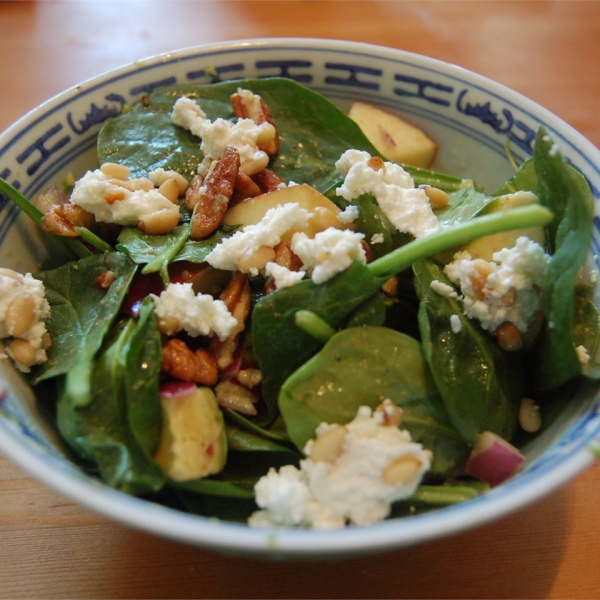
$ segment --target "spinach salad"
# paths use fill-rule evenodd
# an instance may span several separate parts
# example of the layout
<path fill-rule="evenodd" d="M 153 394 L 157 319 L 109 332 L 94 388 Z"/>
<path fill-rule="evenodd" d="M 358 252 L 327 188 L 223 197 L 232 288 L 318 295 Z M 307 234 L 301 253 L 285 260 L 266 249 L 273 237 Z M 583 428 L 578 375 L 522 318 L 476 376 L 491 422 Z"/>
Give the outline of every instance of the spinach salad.
<path fill-rule="evenodd" d="M 365 406 L 375 413 L 385 400 L 397 410 L 399 426 L 432 457 L 428 468 L 409 495 L 392 501 L 390 516 L 403 516 L 470 499 L 509 476 L 475 468 L 474 453 L 482 437 L 492 435 L 514 458 L 522 445 L 545 428 L 573 396 L 582 378 L 594 378 L 599 318 L 592 299 L 593 285 L 581 277 L 592 236 L 593 198 L 585 179 L 566 162 L 545 130 L 538 131 L 533 156 L 499 189 L 487 194 L 473 181 L 403 164 L 417 189 L 434 189 L 447 200 L 433 211 L 440 228 L 419 237 L 393 226 L 373 193 L 361 193 L 348 199 L 339 193 L 345 177 L 335 165 L 348 149 L 367 153 L 375 170 L 387 164 L 354 121 L 321 95 L 289 80 L 276 78 L 203 85 L 176 85 L 160 88 L 104 125 L 97 140 L 98 164 L 126 169 L 125 183 L 148 179 L 150 173 L 172 173 L 181 186 L 173 199 L 180 212 L 166 232 L 147 219 L 144 226 L 103 222 L 98 216 L 68 224 L 68 234 L 48 221 L 48 204 L 28 201 L 2 180 L 0 189 L 49 234 L 66 258 L 63 265 L 33 275 L 43 285 L 50 312 L 44 320 L 52 342 L 45 362 L 25 370 L 32 385 L 55 391 L 43 398 L 73 460 L 114 488 L 193 513 L 244 522 L 256 509 L 254 485 L 269 472 L 303 463 L 305 450 L 322 423 L 348 425 Z M 276 286 L 261 266 L 218 268 L 206 262 L 220 245 L 257 223 L 238 207 L 269 195 L 293 203 L 300 193 L 353 218 L 342 222 L 349 235 L 360 234 L 365 253 L 318 283 L 286 243 L 281 246 L 290 272 L 305 271 L 290 284 Z M 546 265 L 530 294 L 538 304 L 525 329 L 521 328 L 518 347 L 511 347 L 466 311 L 466 294 L 447 267 L 459 253 L 499 241 L 509 247 L 533 230 L 540 232 Z M 208 120 L 246 118 L 238 112 L 240 88 L 258 95 L 278 137 L 266 167 L 249 175 L 240 171 L 238 157 L 217 156 L 202 180 L 196 175 L 206 156 L 195 133 L 173 122 L 174 107 L 180 98 L 192 99 Z M 172 283 L 189 284 L 195 293 L 220 299 L 241 325 L 219 337 L 215 332 L 168 329 L 169 315 L 159 314 L 157 301 Z M 211 409 L 168 416 L 209 429 L 206 461 L 212 465 L 198 477 L 173 468 L 173 430 L 165 437 L 165 408 L 171 399 L 191 394 Z M 212 185 L 209 212 L 220 212 L 216 222 L 198 235 L 196 217 Z M 176 360 L 190 356 L 205 369 L 204 380 L 182 377 Z M 61 196 L 59 216 L 63 221 L 75 200 L 76 190 L 44 192 Z M 522 427 L 524 401 L 541 422 L 528 431 Z M 183 321 L 193 308 L 176 299 L 173 305 Z M 276 263 L 274 244 L 261 243 L 262 251 Z M 259 189 L 248 197 L 240 193 L 242 185 Z M 247 300 L 244 314 L 235 312 L 244 293 Z"/>

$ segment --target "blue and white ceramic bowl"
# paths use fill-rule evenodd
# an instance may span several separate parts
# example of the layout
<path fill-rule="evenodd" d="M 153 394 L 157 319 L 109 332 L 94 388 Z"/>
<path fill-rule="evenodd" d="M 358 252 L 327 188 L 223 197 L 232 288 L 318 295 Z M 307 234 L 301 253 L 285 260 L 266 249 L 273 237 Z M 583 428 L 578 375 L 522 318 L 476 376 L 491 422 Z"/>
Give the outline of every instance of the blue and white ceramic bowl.
<path fill-rule="evenodd" d="M 440 148 L 434 168 L 461 176 L 477 175 L 478 183 L 493 191 L 514 172 L 505 150 L 507 142 L 518 163 L 530 156 L 535 133 L 541 124 L 547 128 L 567 158 L 588 179 L 596 199 L 600 199 L 600 152 L 580 134 L 542 107 L 497 83 L 458 67 L 401 51 L 351 42 L 302 39 L 266 39 L 201 46 L 138 61 L 82 83 L 39 106 L 0 135 L 0 175 L 29 197 L 61 179 L 69 170 L 77 176 L 96 165 L 95 140 L 102 123 L 156 87 L 171 83 L 205 83 L 247 77 L 286 76 L 317 90 L 345 108 L 355 98 L 377 104 L 405 116 L 437 141 Z M 76 502 L 117 521 L 162 536 L 226 552 L 283 557 L 351 555 L 409 545 L 476 526 L 520 508 L 565 483 L 593 461 L 593 448 L 600 435 L 600 399 L 597 386 L 589 385 L 553 425 L 524 450 L 529 460 L 526 469 L 511 481 L 478 498 L 450 508 L 366 527 L 334 531 L 281 530 L 275 533 L 189 515 L 114 491 L 82 472 L 64 456 L 55 433 L 44 418 L 44 402 L 5 361 L 1 361 L 0 377 L 8 391 L 0 402 L 0 451 L 31 475 Z M 3 265 L 23 272 L 36 270 L 48 257 L 47 246 L 29 220 L 0 195 L 0 251 Z M 600 225 L 596 219 L 590 261 L 600 252 Z"/>

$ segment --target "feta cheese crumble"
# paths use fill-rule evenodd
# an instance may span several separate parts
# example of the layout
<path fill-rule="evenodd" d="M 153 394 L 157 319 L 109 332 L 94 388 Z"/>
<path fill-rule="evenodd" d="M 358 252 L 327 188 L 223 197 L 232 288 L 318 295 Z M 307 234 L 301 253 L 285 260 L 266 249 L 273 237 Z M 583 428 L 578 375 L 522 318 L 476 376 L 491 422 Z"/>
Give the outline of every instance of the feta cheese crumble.
<path fill-rule="evenodd" d="M 427 195 L 423 189 L 415 187 L 413 179 L 402 167 L 394 163 L 386 162 L 379 168 L 374 168 L 370 162 L 372 157 L 367 152 L 351 149 L 346 151 L 336 163 L 336 168 L 345 178 L 343 185 L 336 190 L 337 194 L 349 201 L 367 193 L 373 195 L 387 218 L 398 231 L 411 234 L 416 238 L 423 236 L 441 229 L 441 225 L 433 212 Z"/>
<path fill-rule="evenodd" d="M 513 323 L 521 333 L 525 333 L 534 315 L 541 307 L 539 294 L 535 287 L 541 286 L 546 268 L 550 258 L 539 244 L 521 235 L 513 248 L 506 248 L 493 254 L 493 261 L 489 262 L 481 259 L 474 259 L 466 252 L 460 252 L 455 255 L 453 261 L 446 266 L 444 270 L 449 279 L 459 287 L 463 295 L 464 314 L 471 318 L 477 318 L 484 329 L 494 332 L 500 324 L 507 321 Z"/>
<path fill-rule="evenodd" d="M 322 423 L 316 430 L 317 437 L 306 444 L 304 451 L 307 457 L 301 461 L 299 469 L 292 465 L 283 466 L 278 472 L 273 468 L 255 484 L 256 502 L 261 509 L 250 516 L 249 525 L 256 527 L 285 526 L 313 527 L 318 529 L 341 528 L 347 524 L 369 525 L 388 517 L 393 502 L 412 496 L 431 464 L 431 453 L 412 440 L 409 432 L 387 423 L 386 417 L 387 405 L 397 410 L 388 399 L 381 409 L 373 411 L 367 406 L 360 407 L 354 420 L 345 426 Z M 321 440 L 333 432 L 340 446 L 338 455 L 331 460 L 319 458 Z"/>
<path fill-rule="evenodd" d="M 302 232 L 295 233 L 292 239 L 291 246 L 292 251 L 302 260 L 303 266 L 311 275 L 312 280 L 317 284 L 325 282 L 338 273 L 348 268 L 355 259 L 366 263 L 366 254 L 362 244 L 363 234 L 347 230 L 341 230 L 331 227 L 317 233 L 312 239 Z"/>
<path fill-rule="evenodd" d="M 452 314 L 450 318 L 450 322 L 451 330 L 454 334 L 459 334 L 462 329 L 462 323 L 460 319 L 460 316 L 456 314 Z"/>
<path fill-rule="evenodd" d="M 240 157 L 240 171 L 247 175 L 253 175 L 265 168 L 269 161 L 269 156 L 263 151 L 258 149 L 258 144 L 273 140 L 277 132 L 271 123 L 265 122 L 258 124 L 252 119 L 239 119 L 235 122 L 220 118 L 211 121 L 200 107 L 192 98 L 182 97 L 176 101 L 171 116 L 173 123 L 188 130 L 202 140 L 200 148 L 206 157 L 199 167 L 199 173 L 204 173 L 209 167 L 213 160 L 219 159 L 228 145 L 234 147 L 238 150 Z"/>
<path fill-rule="evenodd" d="M 231 236 L 223 240 L 207 255 L 206 260 L 213 267 L 224 270 L 237 270 L 254 275 L 258 275 L 258 270 L 244 268 L 244 262 L 255 254 L 260 247 L 265 246 L 273 249 L 281 241 L 281 237 L 290 229 L 306 227 L 311 213 L 304 209 L 297 203 L 287 203 L 270 208 L 261 220 L 253 225 L 248 225 L 237 231 Z"/>
<path fill-rule="evenodd" d="M 71 203 L 79 206 L 95 216 L 97 221 L 127 226 L 137 226 L 149 216 L 160 212 L 179 217 L 179 207 L 154 188 L 152 182 L 145 178 L 134 179 L 118 182 L 104 174 L 100 169 L 88 172 L 76 182 L 71 197 Z"/>
<path fill-rule="evenodd" d="M 340 222 L 344 224 L 348 224 L 352 223 L 359 217 L 360 213 L 359 208 L 355 205 L 350 204 L 342 211 L 337 215 Z"/>
<path fill-rule="evenodd" d="M 220 340 L 225 340 L 232 332 L 239 322 L 233 317 L 222 300 L 216 300 L 209 294 L 195 294 L 191 283 L 170 283 L 160 295 L 151 294 L 155 304 L 154 312 L 162 325 L 162 330 L 169 336 L 183 330 L 193 337 L 216 334 Z"/>
<path fill-rule="evenodd" d="M 303 279 L 306 274 L 306 272 L 302 270 L 298 271 L 293 271 L 284 266 L 278 264 L 274 262 L 268 262 L 265 267 L 265 276 L 274 278 L 273 279 L 276 290 L 294 285 Z"/>
<path fill-rule="evenodd" d="M 451 286 L 445 283 L 438 280 L 433 280 L 430 285 L 431 290 L 435 293 L 441 296 L 453 298 L 458 298 L 458 294 L 455 289 Z"/>
<path fill-rule="evenodd" d="M 10 357 L 21 372 L 29 372 L 31 366 L 43 363 L 47 360 L 46 345 L 49 338 L 44 320 L 50 316 L 51 311 L 50 306 L 45 297 L 45 290 L 42 282 L 36 279 L 29 273 L 24 275 L 7 268 L 0 268 L 0 338 L 12 340 L 7 343 L 4 353 L 0 353 L 0 358 Z"/>

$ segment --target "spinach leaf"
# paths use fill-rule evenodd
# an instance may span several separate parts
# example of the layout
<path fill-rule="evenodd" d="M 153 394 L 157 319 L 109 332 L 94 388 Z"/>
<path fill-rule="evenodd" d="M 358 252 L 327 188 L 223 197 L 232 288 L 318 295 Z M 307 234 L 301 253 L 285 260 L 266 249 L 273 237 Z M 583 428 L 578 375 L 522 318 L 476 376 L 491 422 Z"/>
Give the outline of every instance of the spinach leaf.
<path fill-rule="evenodd" d="M 351 204 L 357 207 L 359 217 L 353 222 L 357 230 L 365 235 L 365 241 L 369 244 L 374 255 L 377 258 L 386 254 L 392 249 L 394 241 L 391 231 L 393 228 L 374 197 L 370 194 L 365 194 L 354 199 L 351 203 L 346 202 L 343 198 L 335 198 L 335 202 L 344 209 Z M 372 243 L 373 236 L 380 236 L 382 241 L 379 243 Z"/>
<path fill-rule="evenodd" d="M 502 185 L 495 193 L 494 196 L 497 196 L 512 193 L 519 191 L 530 191 L 536 193 L 537 191 L 537 177 L 533 158 L 526 161 L 509 180 Z"/>
<path fill-rule="evenodd" d="M 252 344 L 263 375 L 262 390 L 268 413 L 271 417 L 276 414 L 277 402 L 280 386 L 291 373 L 317 352 L 322 345 L 310 335 L 297 327 L 295 321 L 296 311 L 309 308 L 327 323 L 334 327 L 353 312 L 359 305 L 377 292 L 384 280 L 373 275 L 365 265 L 355 261 L 348 269 L 318 286 L 310 280 L 304 280 L 293 286 L 280 289 L 260 299 L 252 312 Z"/>
<path fill-rule="evenodd" d="M 148 297 L 143 303 L 136 322 L 136 326 L 131 336 L 125 357 L 124 388 L 127 407 L 127 421 L 137 443 L 151 461 L 159 440 L 161 431 L 162 415 L 159 397 L 159 382 L 162 358 L 162 347 L 160 334 L 157 329 L 153 302 Z"/>
<path fill-rule="evenodd" d="M 575 350 L 576 346 L 574 335 L 575 317 L 575 291 L 578 274 L 587 256 L 591 242 L 593 210 L 593 197 L 587 183 L 582 175 L 567 165 L 544 129 L 539 129 L 534 150 L 534 164 L 538 182 L 537 193 L 542 203 L 551 209 L 556 216 L 555 221 L 547 226 L 547 240 L 552 257 L 546 272 L 542 286 L 542 306 L 546 319 L 541 338 L 535 348 L 532 362 L 534 389 L 544 391 L 556 388 L 582 373 L 582 369 Z"/>
<path fill-rule="evenodd" d="M 90 463 L 97 469 L 102 480 L 110 486 L 132 494 L 146 493 L 159 490 L 164 485 L 164 478 L 157 465 L 152 462 L 138 445 L 128 425 L 126 401 L 124 387 L 128 347 L 136 328 L 132 319 L 113 329 L 98 357 L 85 356 L 63 379 L 63 386 L 57 406 L 57 425 L 62 436 L 82 459 Z M 83 402 L 78 376 L 81 371 L 90 372 L 91 377 L 87 398 Z M 89 363 L 81 368 L 81 363 Z"/>
<path fill-rule="evenodd" d="M 434 458 L 431 473 L 435 475 L 448 476 L 463 465 L 469 453 L 468 448 L 450 422 L 418 342 L 409 336 L 384 327 L 363 326 L 343 330 L 334 335 L 320 352 L 295 371 L 283 384 L 279 398 L 279 406 L 289 434 L 298 448 L 302 449 L 308 440 L 314 437 L 317 426 L 322 422 L 346 424 L 354 418 L 360 406 L 368 406 L 374 409 L 387 397 L 404 410 L 402 427 L 407 429 L 415 440 L 431 450 Z"/>
<path fill-rule="evenodd" d="M 34 375 L 34 383 L 69 372 L 76 365 L 88 365 L 90 360 L 102 344 L 105 335 L 116 316 L 136 270 L 136 266 L 123 253 L 106 253 L 88 257 L 36 275 L 44 284 L 46 296 L 51 308 L 51 315 L 47 322 L 47 327 L 53 342 L 48 355 L 48 359 Z M 107 271 L 111 271 L 116 278 L 108 290 L 97 289 L 94 279 Z M 81 372 L 83 388 L 89 379 L 89 373 Z"/>
<path fill-rule="evenodd" d="M 207 255 L 224 239 L 230 236 L 236 229 L 223 227 L 210 236 L 202 240 L 194 241 L 189 241 L 189 225 L 180 225 L 167 235 L 147 235 L 134 228 L 124 228 L 119 235 L 117 249 L 125 253 L 137 264 L 145 264 L 144 273 L 160 272 L 164 274 L 164 270 L 172 262 L 185 260 L 189 262 L 200 263 L 204 262 Z"/>
<path fill-rule="evenodd" d="M 267 78 L 224 82 L 210 85 L 183 84 L 163 87 L 151 93 L 145 102 L 137 104 L 129 111 L 105 123 L 98 137 L 98 151 L 100 163 L 108 160 L 125 164 L 131 169 L 133 176 L 141 176 L 158 167 L 176 170 L 190 180 L 204 156 L 199 149 L 199 139 L 187 131 L 173 124 L 170 115 L 174 104 L 179 97 L 186 96 L 196 100 L 210 119 L 220 118 L 233 119 L 233 112 L 229 98 L 240 86 L 261 95 L 277 124 L 281 144 L 279 154 L 273 158 L 269 167 L 285 180 L 310 184 L 322 191 L 331 189 L 340 184 L 340 176 L 334 164 L 348 148 L 367 150 L 373 157 L 379 154 L 362 132 L 358 125 L 334 104 L 321 95 L 289 79 L 281 78 Z M 453 176 L 405 165 L 417 185 L 426 183 L 451 191 L 473 183 Z"/>
<path fill-rule="evenodd" d="M 285 452 L 294 454 L 296 452 L 291 448 L 262 434 L 262 432 L 252 431 L 231 423 L 226 423 L 226 431 L 229 449 L 233 451 L 255 452 L 259 451 L 266 452 Z"/>
<path fill-rule="evenodd" d="M 198 138 L 185 129 L 173 125 L 170 115 L 172 107 L 155 105 L 147 107 L 142 103 L 135 104 L 132 109 L 110 120 L 106 121 L 99 133 L 97 141 L 97 147 L 99 162 L 115 162 L 129 166 L 132 177 L 147 176 L 149 172 L 161 167 L 167 170 L 176 170 L 190 181 L 196 172 L 198 165 L 204 159 L 199 147 Z"/>
<path fill-rule="evenodd" d="M 318 189 L 327 189 L 340 178 L 334 164 L 348 148 L 364 149 L 375 155 L 376 151 L 356 124 L 339 108 L 321 95 L 289 79 L 273 78 L 226 82 L 210 85 L 177 85 L 163 87 L 151 93 L 147 103 L 136 105 L 132 110 L 117 117 L 105 124 L 98 137 L 98 150 L 100 161 L 109 160 L 130 166 L 133 175 L 142 175 L 158 167 L 177 170 L 189 179 L 203 158 L 199 148 L 199 139 L 171 122 L 170 114 L 178 97 L 187 96 L 196 99 L 209 118 L 233 118 L 233 112 L 229 98 L 241 86 L 261 95 L 276 123 L 281 136 L 280 151 L 269 167 L 287 181 L 293 180 L 298 183 L 309 183 Z"/>
<path fill-rule="evenodd" d="M 597 308 L 592 301 L 577 294 L 575 298 L 575 319 L 574 336 L 576 346 L 583 346 L 586 350 L 590 358 L 589 362 L 582 366 L 582 372 L 587 377 L 596 379 L 600 378 L 600 366 L 594 361 L 598 348 L 600 340 L 600 314 Z"/>
<path fill-rule="evenodd" d="M 434 211 L 438 219 L 442 225 L 454 225 L 468 220 L 478 215 L 480 212 L 493 198 L 486 195 L 472 187 L 468 187 L 453 192 L 449 194 L 449 202 L 447 206 Z"/>
<path fill-rule="evenodd" d="M 423 260 L 413 265 L 416 289 L 421 301 L 419 312 L 419 323 L 424 353 L 453 425 L 468 444 L 472 445 L 476 434 L 488 430 L 496 433 L 509 441 L 515 433 L 518 420 L 518 411 L 524 392 L 523 378 L 520 372 L 518 356 L 510 356 L 501 350 L 492 336 L 462 314 L 462 307 L 457 299 L 439 295 L 431 290 L 431 283 L 436 280 L 451 285 L 439 264 L 432 260 Z M 461 331 L 453 332 L 449 321 L 454 314 L 459 316 L 461 324 Z"/>

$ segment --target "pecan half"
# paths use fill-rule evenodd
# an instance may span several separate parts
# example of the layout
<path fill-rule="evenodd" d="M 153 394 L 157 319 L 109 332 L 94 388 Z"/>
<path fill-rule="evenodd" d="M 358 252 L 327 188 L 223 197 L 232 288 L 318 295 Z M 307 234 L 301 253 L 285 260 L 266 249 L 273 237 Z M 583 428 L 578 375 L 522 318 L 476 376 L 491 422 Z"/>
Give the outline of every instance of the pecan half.
<path fill-rule="evenodd" d="M 50 207 L 44 215 L 41 223 L 42 229 L 53 234 L 65 237 L 78 237 L 79 234 L 75 231 L 75 227 L 89 227 L 93 224 L 94 216 L 78 206 L 66 201 L 66 203 Z"/>
<path fill-rule="evenodd" d="M 186 205 L 193 210 L 191 221 L 191 239 L 203 239 L 215 231 L 220 225 L 234 190 L 240 164 L 239 153 L 235 147 L 227 146 L 221 158 L 214 163 L 202 182 L 197 181 L 195 177 L 186 195 Z"/>
<path fill-rule="evenodd" d="M 263 169 L 252 176 L 253 181 L 258 185 L 263 193 L 277 190 L 281 185 L 285 185 L 285 182 L 277 175 L 272 171 L 268 169 Z"/>
<path fill-rule="evenodd" d="M 236 179 L 235 188 L 230 204 L 238 203 L 248 198 L 255 197 L 262 194 L 262 191 L 258 184 L 254 182 L 251 177 L 243 173 L 239 172 Z"/>
<path fill-rule="evenodd" d="M 238 90 L 238 92 L 231 95 L 231 101 L 236 117 L 252 119 L 258 125 L 268 121 L 275 129 L 275 135 L 273 139 L 262 143 L 256 144 L 258 148 L 270 156 L 276 154 L 279 150 L 280 144 L 276 124 L 269 110 L 259 94 L 255 94 L 248 90 Z"/>
<path fill-rule="evenodd" d="M 303 265 L 302 260 L 291 250 L 291 241 L 285 240 L 279 243 L 275 248 L 275 262 L 279 265 L 287 268 L 292 271 L 300 271 Z"/>
<path fill-rule="evenodd" d="M 176 339 L 170 339 L 163 348 L 162 353 L 162 370 L 178 380 L 189 382 L 201 383 L 205 385 L 213 385 L 217 383 L 218 379 L 218 373 L 217 366 L 213 358 L 207 350 L 201 348 L 193 352 L 182 340 Z"/>
<path fill-rule="evenodd" d="M 216 336 L 211 339 L 210 351 L 217 364 L 218 368 L 222 371 L 226 369 L 233 363 L 234 353 L 238 346 L 240 333 L 244 330 L 246 320 L 250 311 L 251 303 L 251 289 L 247 278 L 244 273 L 236 271 L 231 280 L 220 295 L 220 299 L 225 303 L 230 313 L 236 318 L 238 323 L 229 336 L 225 340 L 221 340 Z"/>

